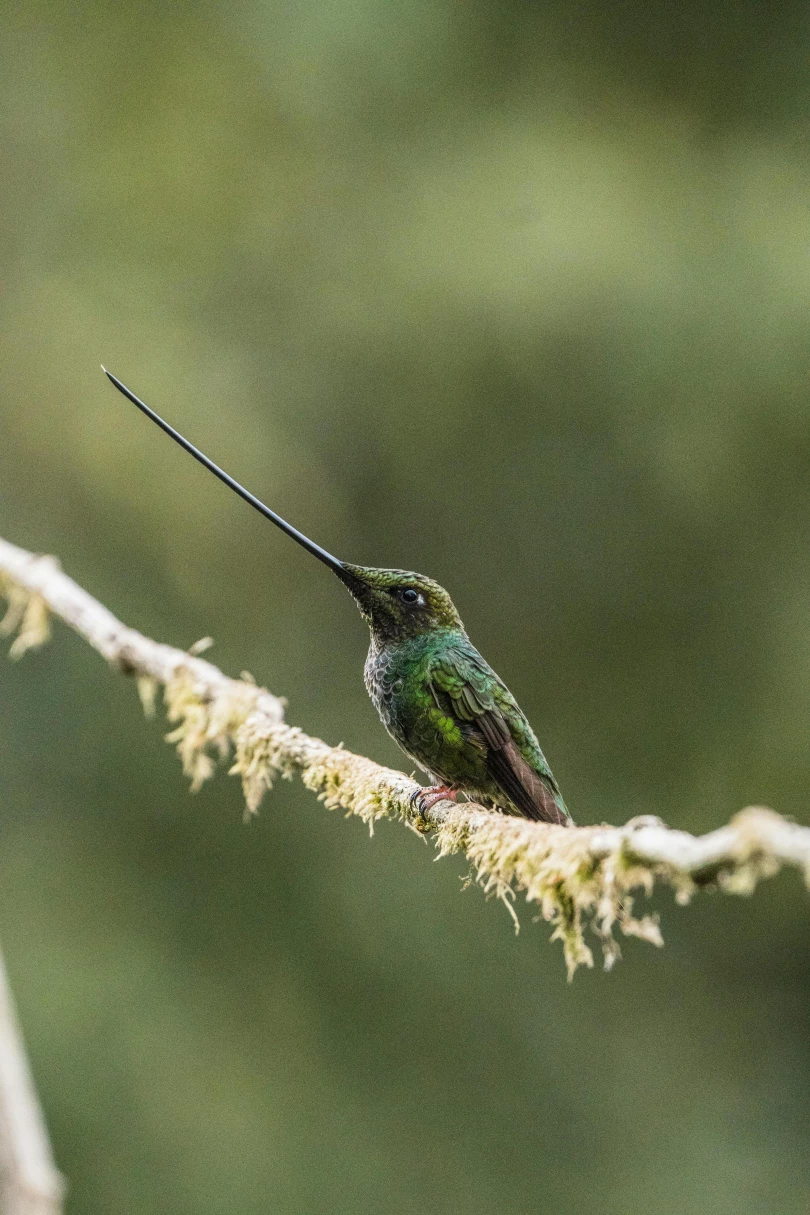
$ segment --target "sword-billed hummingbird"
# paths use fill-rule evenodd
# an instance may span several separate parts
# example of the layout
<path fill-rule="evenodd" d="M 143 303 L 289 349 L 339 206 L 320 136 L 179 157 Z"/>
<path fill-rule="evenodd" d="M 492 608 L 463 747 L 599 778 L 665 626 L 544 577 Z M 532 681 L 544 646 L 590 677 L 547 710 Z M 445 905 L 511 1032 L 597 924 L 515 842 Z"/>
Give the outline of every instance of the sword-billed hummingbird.
<path fill-rule="evenodd" d="M 370 629 L 371 641 L 365 668 L 365 685 L 387 731 L 411 759 L 428 774 L 434 784 L 417 798 L 423 811 L 442 798 L 454 800 L 460 791 L 491 807 L 539 821 L 569 826 L 573 823 L 532 728 L 508 688 L 472 645 L 449 594 L 433 580 L 415 572 L 359 566 L 338 560 L 253 496 L 104 369 L 114 386 L 173 439 L 250 504 L 331 569 L 349 590 Z"/>

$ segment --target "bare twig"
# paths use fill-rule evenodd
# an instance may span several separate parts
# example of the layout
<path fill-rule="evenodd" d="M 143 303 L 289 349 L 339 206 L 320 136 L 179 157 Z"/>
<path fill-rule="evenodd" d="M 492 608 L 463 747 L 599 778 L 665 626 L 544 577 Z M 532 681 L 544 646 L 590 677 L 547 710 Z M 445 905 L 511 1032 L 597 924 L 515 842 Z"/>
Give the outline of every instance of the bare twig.
<path fill-rule="evenodd" d="M 4 1215 L 60 1215 L 62 1208 L 63 1181 L 54 1164 L 43 1116 L 38 1102 L 14 1008 L 3 960 L 0 954 L 0 1212 Z"/>
<path fill-rule="evenodd" d="M 508 902 L 516 889 L 538 905 L 564 947 L 569 974 L 580 964 L 592 965 L 592 955 L 583 938 L 584 927 L 591 927 L 600 939 L 608 967 L 619 954 L 613 928 L 661 945 L 656 918 L 633 915 L 632 891 L 650 892 L 656 880 L 667 882 L 684 902 L 701 886 L 745 894 L 785 865 L 798 867 L 810 883 L 810 828 L 797 826 L 764 807 L 749 807 L 724 827 L 699 838 L 669 828 L 650 815 L 621 826 L 560 828 L 495 813 L 470 803 L 439 802 L 423 815 L 411 801 L 417 785 L 403 774 L 319 740 L 284 722 L 282 701 L 245 679 L 233 680 L 195 654 L 158 643 L 125 626 L 65 574 L 52 557 L 35 556 L 0 539 L 0 587 L 10 601 L 4 630 L 18 633 L 11 652 L 16 657 L 48 638 L 48 614 L 58 615 L 117 668 L 136 677 L 146 710 L 152 707 L 158 685 L 163 686 L 169 718 L 177 726 L 170 734 L 195 789 L 215 772 L 215 757 L 233 751 L 232 772 L 241 776 L 248 810 L 253 812 L 276 777 L 297 775 L 330 806 L 361 817 L 371 828 L 380 816 L 399 818 L 421 833 L 432 832 L 440 855 L 462 851 L 471 862 L 477 882 Z"/>

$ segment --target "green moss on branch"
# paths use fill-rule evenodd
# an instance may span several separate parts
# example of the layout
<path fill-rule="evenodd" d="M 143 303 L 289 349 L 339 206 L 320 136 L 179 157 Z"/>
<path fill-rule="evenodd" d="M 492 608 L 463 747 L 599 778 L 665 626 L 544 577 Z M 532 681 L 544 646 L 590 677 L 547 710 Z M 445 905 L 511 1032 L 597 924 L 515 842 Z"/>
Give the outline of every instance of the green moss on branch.
<path fill-rule="evenodd" d="M 414 805 L 415 782 L 407 776 L 310 736 L 284 721 L 283 702 L 245 677 L 234 681 L 198 656 L 202 643 L 185 652 L 157 643 L 126 627 L 60 570 L 53 558 L 39 558 L 0 540 L 0 592 L 9 602 L 0 630 L 15 637 L 10 652 L 16 658 L 48 639 L 50 614 L 61 617 L 119 670 L 135 676 L 145 712 L 153 712 L 157 690 L 162 687 L 171 729 L 166 738 L 175 745 L 193 791 L 211 778 L 223 760 L 241 780 L 248 814 L 255 812 L 276 779 L 298 777 L 326 806 L 360 818 L 371 830 L 380 817 L 399 819 L 421 834 L 431 833 L 440 857 L 461 853 L 471 864 L 471 879 L 510 908 L 518 892 L 553 926 L 552 938 L 562 942 L 569 977 L 581 965 L 594 965 L 586 933 L 593 932 L 608 969 L 620 954 L 616 933 L 662 945 L 657 918 L 635 914 L 633 899 L 650 894 L 656 882 L 668 884 L 682 903 L 706 885 L 730 893 L 751 893 L 758 882 L 790 863 L 810 877 L 810 828 L 798 827 L 765 808 L 748 808 L 727 826 L 700 838 L 670 830 L 653 817 L 636 820 L 623 827 L 555 827 L 491 812 L 473 804 L 438 803 L 424 816 Z"/>

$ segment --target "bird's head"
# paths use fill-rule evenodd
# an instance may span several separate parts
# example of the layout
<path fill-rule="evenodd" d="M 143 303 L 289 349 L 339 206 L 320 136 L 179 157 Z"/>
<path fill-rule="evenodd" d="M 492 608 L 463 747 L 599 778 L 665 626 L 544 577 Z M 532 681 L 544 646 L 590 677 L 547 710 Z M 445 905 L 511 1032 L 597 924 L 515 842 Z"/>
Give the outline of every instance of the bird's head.
<path fill-rule="evenodd" d="M 393 641 L 441 629 L 463 630 L 461 619 L 448 593 L 432 579 L 422 574 L 394 569 L 382 569 L 360 566 L 344 562 L 334 571 L 351 593 L 375 638 L 381 641 Z"/>

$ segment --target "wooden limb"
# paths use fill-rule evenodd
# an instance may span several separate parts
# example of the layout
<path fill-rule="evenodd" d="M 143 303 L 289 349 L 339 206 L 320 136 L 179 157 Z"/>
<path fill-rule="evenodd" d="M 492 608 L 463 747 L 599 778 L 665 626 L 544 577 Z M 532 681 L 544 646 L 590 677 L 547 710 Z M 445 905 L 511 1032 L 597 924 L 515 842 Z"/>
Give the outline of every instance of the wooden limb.
<path fill-rule="evenodd" d="M 61 1215 L 64 1185 L 53 1160 L 44 1119 L 37 1097 L 14 1007 L 4 963 L 0 955 L 0 1212 L 4 1215 Z"/>
<path fill-rule="evenodd" d="M 54 558 L 36 556 L 0 539 L 0 589 L 10 601 L 4 629 L 18 633 L 11 652 L 16 657 L 48 638 L 48 615 L 59 616 L 120 671 L 136 676 L 145 708 L 151 709 L 157 687 L 162 685 L 174 731 L 167 737 L 175 744 L 194 789 L 215 772 L 217 755 L 233 754 L 231 771 L 242 778 L 248 812 L 254 812 L 277 776 L 297 776 L 329 806 L 361 817 L 370 827 L 383 815 L 401 820 L 420 833 L 431 833 L 441 856 L 460 851 L 470 860 L 477 882 L 506 901 L 518 891 L 538 906 L 563 944 L 569 972 L 593 959 L 582 933 L 589 926 L 600 939 L 607 967 L 619 956 L 613 929 L 661 945 L 657 919 L 633 915 L 632 895 L 637 889 L 649 894 L 657 880 L 670 884 L 681 902 L 703 887 L 750 894 L 759 880 L 786 866 L 797 867 L 810 882 L 810 828 L 797 825 L 762 807 L 748 807 L 725 826 L 699 838 L 670 828 L 651 815 L 618 827 L 603 825 L 568 828 L 540 824 L 489 811 L 472 803 L 454 804 L 446 799 L 421 810 L 417 795 L 420 787 L 407 776 L 319 740 L 284 722 L 282 700 L 245 679 L 233 680 L 196 655 L 154 641 L 129 628 L 62 572 Z"/>

